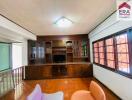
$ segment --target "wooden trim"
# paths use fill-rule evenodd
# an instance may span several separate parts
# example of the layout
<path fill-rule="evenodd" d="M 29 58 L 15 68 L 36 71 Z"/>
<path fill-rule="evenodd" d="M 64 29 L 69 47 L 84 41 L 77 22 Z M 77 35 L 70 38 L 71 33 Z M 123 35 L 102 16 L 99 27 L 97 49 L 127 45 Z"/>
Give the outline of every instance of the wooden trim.
<path fill-rule="evenodd" d="M 93 59 L 93 63 L 95 63 L 94 54 L 95 56 L 94 51 L 94 43 L 92 41 L 92 49 Z"/>
<path fill-rule="evenodd" d="M 44 36 L 38 35 L 37 37 L 37 41 L 47 41 L 52 40 L 50 41 L 57 40 L 83 40 L 81 39 L 86 40 L 88 40 L 88 34 L 78 34 L 76 35 L 56 35 Z"/>
<path fill-rule="evenodd" d="M 115 69 L 118 69 L 118 59 L 117 46 L 116 47 L 117 42 L 116 39 L 113 35 L 113 43 L 114 55 L 115 65 Z"/>
<path fill-rule="evenodd" d="M 104 53 L 106 52 L 106 45 L 105 47 L 106 43 L 104 39 Z M 106 60 L 107 56 L 105 53 L 104 55 L 104 59 Z M 107 65 L 107 61 L 105 61 L 104 60 L 104 65 Z"/>

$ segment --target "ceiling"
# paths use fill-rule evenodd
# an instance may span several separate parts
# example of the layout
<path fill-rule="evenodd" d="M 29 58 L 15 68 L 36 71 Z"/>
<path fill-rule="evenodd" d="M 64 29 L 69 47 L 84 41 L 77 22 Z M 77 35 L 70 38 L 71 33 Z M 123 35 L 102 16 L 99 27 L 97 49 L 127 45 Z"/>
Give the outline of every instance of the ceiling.
<path fill-rule="evenodd" d="M 0 14 L 1 14 L 20 25 L 37 35 L 67 35 L 80 34 L 84 34 L 89 33 L 90 29 L 91 30 L 97 25 L 110 15 L 110 14 L 116 10 L 116 0 L 0 0 Z M 69 19 L 73 21 L 73 25 L 71 27 L 67 28 L 60 28 L 55 25 L 54 22 L 62 16 L 64 16 Z"/>

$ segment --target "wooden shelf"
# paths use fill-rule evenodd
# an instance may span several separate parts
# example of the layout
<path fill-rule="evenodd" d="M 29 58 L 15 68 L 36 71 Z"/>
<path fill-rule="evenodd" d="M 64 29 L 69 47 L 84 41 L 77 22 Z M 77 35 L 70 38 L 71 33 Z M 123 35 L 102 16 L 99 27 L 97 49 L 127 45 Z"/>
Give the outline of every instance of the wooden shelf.
<path fill-rule="evenodd" d="M 84 57 L 72 57 L 75 58 L 88 58 L 88 56 Z"/>
<path fill-rule="evenodd" d="M 74 52 L 67 52 L 65 53 L 70 53 L 70 54 Z"/>
<path fill-rule="evenodd" d="M 66 51 L 66 49 L 62 48 L 54 48 L 53 51 Z"/>

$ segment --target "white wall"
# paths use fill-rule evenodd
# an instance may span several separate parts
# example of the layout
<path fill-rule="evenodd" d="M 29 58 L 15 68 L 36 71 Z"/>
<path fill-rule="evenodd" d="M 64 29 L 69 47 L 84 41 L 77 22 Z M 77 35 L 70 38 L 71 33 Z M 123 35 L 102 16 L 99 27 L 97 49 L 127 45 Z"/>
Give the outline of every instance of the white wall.
<path fill-rule="evenodd" d="M 23 40 L 23 42 L 21 43 L 12 43 L 12 68 L 15 69 L 19 67 L 20 67 L 28 65 L 28 60 L 27 47 L 27 40 Z"/>
<path fill-rule="evenodd" d="M 28 65 L 28 47 L 27 40 L 24 40 L 22 44 L 22 64 L 23 66 Z"/>
<path fill-rule="evenodd" d="M 22 43 L 13 43 L 12 46 L 12 68 L 15 69 L 22 66 Z"/>
<path fill-rule="evenodd" d="M 94 64 L 93 65 L 94 77 L 95 77 L 110 89 L 117 95 L 122 99 L 125 100 L 132 100 L 132 79 L 130 79 L 124 76 L 118 74 L 111 71 L 98 66 Z M 92 43 L 94 41 L 107 36 L 115 33 L 122 30 L 127 28 L 132 27 L 132 21 L 117 21 L 116 18 L 116 13 L 114 13 L 114 14 L 99 26 L 89 34 L 90 44 L 90 50 L 91 62 L 93 62 Z"/>

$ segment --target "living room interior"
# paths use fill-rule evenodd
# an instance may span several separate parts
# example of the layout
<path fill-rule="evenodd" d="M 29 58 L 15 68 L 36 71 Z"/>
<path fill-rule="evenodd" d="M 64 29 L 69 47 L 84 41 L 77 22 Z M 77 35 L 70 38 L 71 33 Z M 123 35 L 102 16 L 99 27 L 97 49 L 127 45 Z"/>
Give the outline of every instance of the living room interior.
<path fill-rule="evenodd" d="M 131 10 L 132 4 L 131 0 L 62 0 L 1 0 L 0 3 L 0 100 L 132 100 L 132 92 L 131 94 L 132 86 L 132 39 L 132 12 Z"/>

